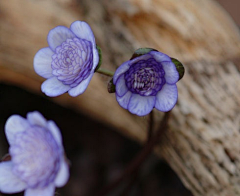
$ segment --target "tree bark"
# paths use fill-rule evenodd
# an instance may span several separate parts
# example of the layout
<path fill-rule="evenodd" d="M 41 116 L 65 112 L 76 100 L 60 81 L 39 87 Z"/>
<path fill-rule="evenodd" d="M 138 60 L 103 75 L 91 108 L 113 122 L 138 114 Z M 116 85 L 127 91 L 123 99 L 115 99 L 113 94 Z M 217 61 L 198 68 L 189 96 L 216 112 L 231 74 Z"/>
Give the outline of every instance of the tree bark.
<path fill-rule="evenodd" d="M 102 48 L 103 58 L 103 67 L 113 71 L 122 63 L 130 58 L 135 49 L 142 47 L 152 47 L 184 62 L 186 71 L 184 78 L 178 84 L 179 96 L 178 103 L 172 112 L 169 129 L 156 149 L 156 153 L 165 159 L 180 177 L 186 186 L 195 195 L 210 196 L 215 195 L 226 196 L 240 195 L 240 135 L 239 131 L 240 119 L 240 78 L 239 70 L 240 38 L 239 31 L 226 12 L 213 0 L 198 1 L 186 0 L 179 1 L 175 0 L 114 0 L 81 0 L 77 1 L 69 0 L 47 1 L 13 0 L 0 2 L 0 81 L 20 86 L 43 96 L 40 90 L 40 86 L 43 79 L 34 72 L 32 63 L 35 53 L 41 48 L 47 46 L 46 38 L 49 30 L 58 25 L 69 26 L 74 20 L 85 20 L 90 24 L 96 37 L 97 44 Z M 66 94 L 56 98 L 50 98 L 60 104 L 79 111 L 113 127 L 124 135 L 141 142 L 146 141 L 146 131 L 148 118 L 133 116 L 119 106 L 114 95 L 107 92 L 107 82 L 111 79 L 95 74 L 87 90 L 83 95 L 73 98 Z M 154 111 L 156 117 L 155 122 L 163 116 L 160 112 Z"/>

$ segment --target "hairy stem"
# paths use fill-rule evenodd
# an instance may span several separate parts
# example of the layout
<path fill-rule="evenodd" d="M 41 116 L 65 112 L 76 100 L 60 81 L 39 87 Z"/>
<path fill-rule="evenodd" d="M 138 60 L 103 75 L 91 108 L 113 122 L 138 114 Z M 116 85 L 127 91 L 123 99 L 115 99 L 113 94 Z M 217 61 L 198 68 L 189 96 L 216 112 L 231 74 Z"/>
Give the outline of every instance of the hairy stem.
<path fill-rule="evenodd" d="M 98 196 L 102 196 L 106 195 L 110 192 L 121 183 L 121 181 L 127 177 L 132 174 L 137 170 L 152 151 L 154 146 L 157 144 L 160 138 L 167 129 L 168 121 L 170 114 L 170 112 L 166 112 L 162 120 L 159 128 L 155 136 L 150 138 L 150 139 L 146 145 L 144 147 L 135 157 L 129 164 L 127 167 L 119 177 L 112 183 L 100 191 L 97 195 Z"/>
<path fill-rule="evenodd" d="M 108 76 L 113 77 L 114 73 L 114 72 L 101 68 L 100 68 L 95 72 L 97 72 L 104 75 Z"/>
<path fill-rule="evenodd" d="M 139 175 L 138 171 L 140 170 L 138 169 L 134 171 L 130 177 L 130 181 L 129 183 L 123 191 L 122 196 L 127 196 L 130 192 L 132 188 L 132 187 L 137 179 Z M 147 145 L 151 140 L 151 139 L 153 132 L 154 118 L 154 114 L 152 110 L 149 115 L 149 121 L 148 125 L 149 123 L 148 131 L 147 140 L 145 145 Z"/>
<path fill-rule="evenodd" d="M 151 113 L 149 115 L 149 126 L 148 133 L 147 144 L 150 140 L 151 142 L 151 139 L 153 132 L 154 119 L 154 115 L 152 110 Z"/>

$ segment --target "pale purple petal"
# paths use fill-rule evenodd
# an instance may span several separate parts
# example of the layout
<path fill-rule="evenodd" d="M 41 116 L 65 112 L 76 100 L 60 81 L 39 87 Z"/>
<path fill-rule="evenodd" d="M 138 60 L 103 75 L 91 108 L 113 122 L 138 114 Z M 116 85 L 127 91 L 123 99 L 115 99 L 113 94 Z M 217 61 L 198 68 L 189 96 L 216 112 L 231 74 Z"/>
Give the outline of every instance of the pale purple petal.
<path fill-rule="evenodd" d="M 55 186 L 52 184 L 48 185 L 48 186 L 44 188 L 40 188 L 30 189 L 30 188 L 25 191 L 24 196 L 53 196 L 55 191 Z"/>
<path fill-rule="evenodd" d="M 82 21 L 76 21 L 72 23 L 70 27 L 71 31 L 78 37 L 82 39 L 84 39 L 88 41 L 92 41 L 91 42 L 94 48 L 96 48 L 95 38 L 91 28 L 86 22 Z"/>
<path fill-rule="evenodd" d="M 175 105 L 177 101 L 178 95 L 177 85 L 175 84 L 173 85 L 165 84 L 161 90 L 162 91 L 159 91 L 156 97 L 156 101 L 155 108 L 163 112 L 166 112 L 171 110 Z"/>
<path fill-rule="evenodd" d="M 66 92 L 70 89 L 70 86 L 66 85 L 65 85 L 55 77 L 51 77 L 53 78 L 50 78 L 43 82 L 42 86 L 41 87 L 42 92 L 46 94 L 47 96 L 54 97 L 58 96 Z"/>
<path fill-rule="evenodd" d="M 121 97 L 125 94 L 127 94 L 125 93 L 129 90 L 128 89 L 126 85 L 124 75 L 121 75 L 118 79 L 116 83 L 116 91 L 117 95 Z"/>
<path fill-rule="evenodd" d="M 47 48 L 43 48 L 39 50 L 36 54 L 34 58 L 34 62 L 33 63 L 35 72 L 39 75 L 45 78 L 49 78 L 53 76 L 52 73 L 51 63 L 52 61 L 52 56 L 54 53 L 48 46 Z"/>
<path fill-rule="evenodd" d="M 47 125 L 47 121 L 46 120 L 42 115 L 42 114 L 37 111 L 33 111 L 35 112 L 30 112 L 27 114 L 27 118 L 28 122 L 32 125 L 36 125 L 44 127 Z"/>
<path fill-rule="evenodd" d="M 84 80 L 77 86 L 68 91 L 69 95 L 70 95 L 74 97 L 75 97 L 83 93 L 86 89 L 91 79 L 94 74 L 95 73 L 92 73 L 88 76 L 89 77 Z"/>
<path fill-rule="evenodd" d="M 139 116 L 143 116 L 149 114 L 153 108 L 155 104 L 155 100 L 156 100 L 155 96 L 143 96 L 136 94 L 132 94 L 131 98 L 128 105 L 128 109 L 130 112 Z"/>
<path fill-rule="evenodd" d="M 179 77 L 179 74 L 174 64 L 175 63 L 169 62 L 161 62 L 162 65 L 165 73 L 165 77 L 166 83 L 170 84 L 174 84 L 178 81 Z"/>
<path fill-rule="evenodd" d="M 51 133 L 54 138 L 60 147 L 62 147 L 62 138 L 61 133 L 59 129 L 56 124 L 52 121 L 48 121 L 47 123 L 47 127 L 48 129 Z"/>
<path fill-rule="evenodd" d="M 64 26 L 58 26 L 49 31 L 48 38 L 47 37 L 48 43 L 49 45 L 52 50 L 55 51 L 56 47 L 59 46 L 68 39 L 72 39 L 72 38 L 76 37 L 73 32 L 66 27 Z"/>
<path fill-rule="evenodd" d="M 156 51 L 152 51 L 148 54 L 151 54 L 155 60 L 161 63 L 162 62 L 166 61 L 170 61 L 171 63 L 171 60 L 169 56 L 163 53 Z"/>
<path fill-rule="evenodd" d="M 56 187 L 60 187 L 64 186 L 67 182 L 69 178 L 69 167 L 67 163 L 63 160 L 61 162 L 60 168 L 55 180 L 55 185 Z"/>
<path fill-rule="evenodd" d="M 127 71 L 129 69 L 130 65 L 130 63 L 129 65 L 130 61 L 126 61 L 126 62 L 119 66 L 115 72 L 113 78 L 113 83 L 116 84 L 116 82 L 120 75 L 121 75 Z"/>
<path fill-rule="evenodd" d="M 147 59 L 152 58 L 152 55 L 151 55 L 148 53 L 143 55 L 133 58 L 135 59 L 130 60 L 130 65 L 134 64 L 141 60 L 149 60 Z"/>
<path fill-rule="evenodd" d="M 7 161 L 9 162 L 1 162 L 0 165 L 0 190 L 1 192 L 10 194 L 19 192 L 23 191 L 26 187 L 26 183 L 24 182 L 12 173 L 12 169 L 13 165 L 11 161 Z"/>
<path fill-rule="evenodd" d="M 97 66 L 99 62 L 99 55 L 98 50 L 94 48 L 93 51 L 93 66 L 91 71 L 94 71 Z"/>
<path fill-rule="evenodd" d="M 13 116 L 9 117 L 5 125 L 5 133 L 8 141 L 10 145 L 14 143 L 15 134 L 19 133 L 20 132 L 24 132 L 30 125 L 27 120 L 22 117 L 18 115 L 11 115 Z"/>
<path fill-rule="evenodd" d="M 132 94 L 129 90 L 124 96 L 120 97 L 116 95 L 117 103 L 118 101 L 119 105 L 125 109 L 127 109 L 129 103 L 130 97 L 131 99 Z"/>

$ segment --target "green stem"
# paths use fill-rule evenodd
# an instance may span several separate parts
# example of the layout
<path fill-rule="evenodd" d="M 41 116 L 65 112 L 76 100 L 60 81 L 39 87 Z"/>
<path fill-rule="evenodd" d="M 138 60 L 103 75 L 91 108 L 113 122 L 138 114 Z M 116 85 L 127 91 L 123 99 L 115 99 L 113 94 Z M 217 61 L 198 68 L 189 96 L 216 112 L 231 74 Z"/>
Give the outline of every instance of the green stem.
<path fill-rule="evenodd" d="M 97 72 L 104 75 L 108 76 L 113 77 L 114 73 L 114 72 L 101 68 L 100 68 L 95 72 Z"/>

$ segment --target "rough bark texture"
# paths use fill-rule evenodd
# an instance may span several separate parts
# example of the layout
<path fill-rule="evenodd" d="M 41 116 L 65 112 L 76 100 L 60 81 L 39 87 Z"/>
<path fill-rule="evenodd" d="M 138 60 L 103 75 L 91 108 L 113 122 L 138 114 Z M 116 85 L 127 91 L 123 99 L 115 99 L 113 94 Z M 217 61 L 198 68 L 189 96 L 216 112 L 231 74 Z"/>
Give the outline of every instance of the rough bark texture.
<path fill-rule="evenodd" d="M 46 37 L 49 30 L 57 25 L 68 25 L 75 20 L 85 20 L 90 24 L 96 36 L 97 44 L 102 47 L 103 57 L 103 67 L 113 70 L 124 61 L 128 60 L 135 49 L 145 46 L 155 48 L 180 60 L 185 64 L 186 73 L 183 79 L 178 83 L 179 97 L 178 105 L 174 108 L 169 130 L 162 140 L 160 145 L 156 148 L 156 152 L 166 160 L 176 172 L 187 187 L 196 195 L 210 196 L 215 195 L 228 196 L 240 195 L 240 135 L 239 131 L 240 123 L 240 77 L 238 60 L 240 52 L 240 36 L 238 30 L 224 10 L 214 1 L 210 0 L 200 1 L 184 0 L 180 2 L 176 0 L 114 0 L 82 0 L 76 1 L 70 0 L 48 1 L 13 0 L 9 1 L 0 1 L 0 81 L 15 84 L 40 94 L 40 85 L 43 79 L 34 73 L 32 62 L 35 53 L 41 48 L 47 46 Z M 146 129 L 147 117 L 142 118 L 131 115 L 118 105 L 113 94 L 109 95 L 106 89 L 108 78 L 95 74 L 86 92 L 82 95 L 76 98 L 65 95 L 51 99 L 61 104 L 75 109 L 114 127 L 123 134 L 140 142 L 144 142 L 146 137 Z M 161 118 L 160 112 L 155 111 L 156 118 Z"/>

